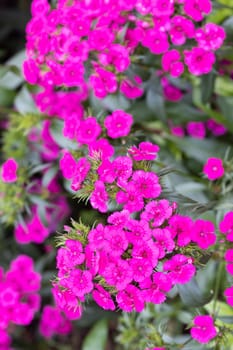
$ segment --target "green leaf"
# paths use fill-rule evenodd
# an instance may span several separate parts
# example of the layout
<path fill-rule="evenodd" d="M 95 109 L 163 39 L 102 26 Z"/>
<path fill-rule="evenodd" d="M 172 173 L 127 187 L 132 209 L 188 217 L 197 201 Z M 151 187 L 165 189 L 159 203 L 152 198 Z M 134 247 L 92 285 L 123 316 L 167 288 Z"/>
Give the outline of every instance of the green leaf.
<path fill-rule="evenodd" d="M 232 132 L 233 130 L 233 122 L 232 124 L 233 118 L 233 97 L 227 96 L 218 96 L 217 99 L 217 104 L 220 109 L 221 113 L 222 113 L 226 120 L 225 126 L 226 125 Z"/>
<path fill-rule="evenodd" d="M 15 99 L 15 106 L 18 112 L 23 114 L 26 113 L 38 113 L 38 111 L 31 94 L 25 86 L 23 86 L 19 93 L 17 95 Z"/>
<path fill-rule="evenodd" d="M 105 350 L 107 341 L 108 333 L 108 326 L 107 321 L 108 320 L 104 319 L 99 321 L 94 325 L 85 338 L 83 343 L 82 350 Z"/>
<path fill-rule="evenodd" d="M 221 96 L 233 96 L 233 83 L 231 78 L 230 80 L 230 77 L 223 76 L 219 76 L 218 78 L 217 76 L 215 87 L 215 93 Z"/>
<path fill-rule="evenodd" d="M 202 306 L 206 304 L 212 299 L 213 295 L 208 293 L 207 295 L 207 292 L 200 289 L 200 287 L 197 282 L 196 278 L 194 277 L 190 282 L 183 285 L 184 284 L 178 284 L 177 286 L 182 302 L 186 305 L 190 307 L 198 307 Z"/>
<path fill-rule="evenodd" d="M 216 76 L 214 72 L 210 72 L 212 73 L 204 75 L 201 78 L 201 100 L 203 104 L 205 104 L 209 102 L 212 96 L 214 90 L 215 80 Z"/>
<path fill-rule="evenodd" d="M 151 84 L 147 92 L 146 97 L 146 102 L 147 106 L 154 114 L 157 118 L 164 121 L 166 120 L 166 116 L 164 100 L 162 93 L 158 87 L 159 85 L 155 84 L 157 83 L 155 81 L 153 85 Z"/>
<path fill-rule="evenodd" d="M 0 106 L 7 107 L 8 107 L 12 106 L 15 96 L 15 91 L 5 88 L 0 86 Z"/>
<path fill-rule="evenodd" d="M 188 137 L 180 138 L 180 139 L 169 136 L 169 138 L 173 140 L 180 149 L 188 156 L 192 158 L 197 160 L 202 163 L 205 163 L 207 159 L 214 156 L 214 157 L 218 157 L 220 158 L 224 157 L 226 151 L 229 146 L 225 143 L 220 141 L 208 139 L 200 139 Z"/>
<path fill-rule="evenodd" d="M 19 74 L 21 71 L 22 64 L 26 57 L 25 55 L 25 51 L 23 50 L 18 53 L 11 58 L 6 62 L 6 66 L 10 66 L 10 71 L 6 72 L 7 73 L 3 75 L 5 76 L 0 77 L 0 86 L 10 89 L 15 89 L 20 86 L 23 82 L 24 80 L 22 76 L 23 75 L 19 76 Z M 14 67 L 13 69 L 11 68 Z"/>

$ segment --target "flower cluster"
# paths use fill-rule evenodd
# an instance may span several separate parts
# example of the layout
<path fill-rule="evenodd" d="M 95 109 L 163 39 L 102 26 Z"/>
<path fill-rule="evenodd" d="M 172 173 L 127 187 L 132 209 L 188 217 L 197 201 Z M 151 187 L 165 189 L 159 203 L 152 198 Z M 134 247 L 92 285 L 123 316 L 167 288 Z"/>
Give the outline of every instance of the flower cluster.
<path fill-rule="evenodd" d="M 72 325 L 70 321 L 66 318 L 64 314 L 63 314 L 55 307 L 50 305 L 46 305 L 43 309 L 41 316 L 39 328 L 41 334 L 46 338 L 50 338 L 54 335 L 65 335 L 70 333 L 72 329 Z"/>
<path fill-rule="evenodd" d="M 16 259 L 12 261 L 9 270 L 4 273 L 3 269 L 1 267 L 0 286 L 0 304 L 1 308 L 0 331 L 0 344 L 6 350 L 10 344 L 10 339 L 7 334 L 8 327 L 12 324 L 25 326 L 31 323 L 35 314 L 40 309 L 40 296 L 38 292 L 40 288 L 41 280 L 40 274 L 34 271 L 33 259 L 25 255 L 19 255 Z"/>
<path fill-rule="evenodd" d="M 135 73 L 129 77 L 128 72 L 132 65 L 139 63 L 142 49 L 148 53 L 161 56 L 162 70 L 178 78 L 184 71 L 186 66 L 191 74 L 198 75 L 209 73 L 215 61 L 215 51 L 221 47 L 225 38 L 225 33 L 223 28 L 213 23 L 201 24 L 201 20 L 212 11 L 211 0 L 176 1 L 172 0 L 162 1 L 158 0 L 150 1 L 132 0 L 127 3 L 123 1 L 117 3 L 113 0 L 108 2 L 84 1 L 58 1 L 56 6 L 52 7 L 47 0 L 33 0 L 32 5 L 32 18 L 27 27 L 27 54 L 28 58 L 24 63 L 24 73 L 28 83 L 41 85 L 45 89 L 36 97 L 38 106 L 44 111 L 60 116 L 65 119 L 67 124 L 77 125 L 83 116 L 82 101 L 86 99 L 89 93 L 87 89 L 91 88 L 96 96 L 101 99 L 112 93 L 119 91 L 129 99 L 139 97 L 143 94 L 142 79 Z M 68 93 L 61 91 L 60 87 L 73 88 Z M 187 43 L 191 43 L 191 48 L 187 50 L 181 47 Z M 54 87 L 58 87 L 55 93 Z"/>
<path fill-rule="evenodd" d="M 145 301 L 159 304 L 165 302 L 167 294 L 175 284 L 184 284 L 191 280 L 196 271 L 193 258 L 188 254 L 183 254 L 181 250 L 188 251 L 188 245 L 196 245 L 203 250 L 207 249 L 216 242 L 215 226 L 209 221 L 200 219 L 194 221 L 189 217 L 183 216 L 177 213 L 177 204 L 160 197 L 162 191 L 158 175 L 152 171 L 138 170 L 138 166 L 144 162 L 152 160 L 157 157 L 158 146 L 145 141 L 137 146 L 132 146 L 128 152 L 129 156 L 117 156 L 112 163 L 106 158 L 102 158 L 102 162 L 96 170 L 99 177 L 94 184 L 94 188 L 89 199 L 92 206 L 102 212 L 107 212 L 107 203 L 109 196 L 122 206 L 122 211 L 116 211 L 108 217 L 106 225 L 98 224 L 95 228 L 91 229 L 76 223 L 73 228 L 65 227 L 66 233 L 61 239 L 63 245 L 58 251 L 57 258 L 58 278 L 54 285 L 54 294 L 58 305 L 70 319 L 81 317 L 82 304 L 91 294 L 96 303 L 106 310 L 113 310 L 117 307 L 126 312 L 135 310 L 139 312 L 143 310 Z M 64 156 L 72 162 L 72 166 L 64 166 L 64 170 L 73 176 L 75 172 L 87 168 L 77 167 L 75 161 L 69 153 Z M 110 186 L 107 191 L 105 185 Z M 91 171 L 89 163 L 88 171 Z"/>

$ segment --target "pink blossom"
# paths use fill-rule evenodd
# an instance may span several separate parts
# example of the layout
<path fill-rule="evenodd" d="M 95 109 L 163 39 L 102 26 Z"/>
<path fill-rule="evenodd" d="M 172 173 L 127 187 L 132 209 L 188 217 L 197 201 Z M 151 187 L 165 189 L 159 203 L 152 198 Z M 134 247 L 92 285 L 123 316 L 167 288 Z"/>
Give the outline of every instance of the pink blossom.
<path fill-rule="evenodd" d="M 233 249 L 228 249 L 225 254 L 225 259 L 227 263 L 226 265 L 226 269 L 229 274 L 233 275 Z"/>
<path fill-rule="evenodd" d="M 113 162 L 113 168 L 116 176 L 118 180 L 118 182 L 124 182 L 129 179 L 129 178 L 132 174 L 133 169 L 133 163 L 131 158 L 127 156 L 118 156 Z"/>
<path fill-rule="evenodd" d="M 125 289 L 117 293 L 116 300 L 118 304 L 118 305 L 123 311 L 127 312 L 131 312 L 135 310 L 135 311 L 140 312 L 144 309 L 144 302 L 141 291 L 136 287 L 133 285 L 128 285 Z"/>
<path fill-rule="evenodd" d="M 77 191 L 81 188 L 82 183 L 85 179 L 91 167 L 91 165 L 89 161 L 84 157 L 80 157 L 76 164 L 76 171 L 74 176 L 72 180 L 71 186 L 72 190 Z"/>
<path fill-rule="evenodd" d="M 122 80 L 120 86 L 120 91 L 129 99 L 134 99 L 138 98 L 142 96 L 144 92 L 144 90 L 141 85 L 142 85 L 142 80 L 139 76 L 135 76 L 132 80 L 126 79 Z"/>
<path fill-rule="evenodd" d="M 169 203 L 166 199 L 161 199 L 163 200 L 149 202 L 145 207 L 145 209 L 142 213 L 141 215 L 141 219 L 148 221 L 150 221 L 153 227 L 158 227 L 163 224 L 165 220 L 169 219 L 172 214 L 172 208 Z"/>
<path fill-rule="evenodd" d="M 133 119 L 132 115 L 127 113 L 122 110 L 116 110 L 110 115 L 108 115 L 105 119 L 104 124 L 107 130 L 107 135 L 112 138 L 115 138 L 127 136 L 129 134 L 131 127 L 133 123 Z"/>
<path fill-rule="evenodd" d="M 126 235 L 124 231 L 118 228 L 116 229 L 115 227 L 109 226 L 110 227 L 106 227 L 107 231 L 106 236 L 106 240 L 105 251 L 110 253 L 112 257 L 120 257 L 128 247 L 128 241 L 126 237 Z"/>
<path fill-rule="evenodd" d="M 151 229 L 150 228 L 148 222 L 141 220 L 142 221 L 130 219 L 127 224 L 127 228 L 126 235 L 129 241 L 129 242 L 133 244 L 138 242 L 140 240 L 146 241 L 151 239 L 152 233 Z"/>
<path fill-rule="evenodd" d="M 136 188 L 136 190 L 142 197 L 147 198 L 157 198 L 161 193 L 161 187 L 159 183 L 159 179 L 157 175 L 155 173 L 151 172 L 146 172 L 142 170 L 138 170 L 133 173 L 132 180 L 132 182 Z"/>
<path fill-rule="evenodd" d="M 40 70 L 39 69 L 35 62 L 35 60 L 31 59 L 27 59 L 29 60 L 24 61 L 23 66 L 23 73 L 25 77 L 26 80 L 31 84 L 35 84 L 38 82 Z"/>
<path fill-rule="evenodd" d="M 164 96 L 166 100 L 174 102 L 180 101 L 181 100 L 183 96 L 183 92 L 178 88 L 170 84 L 168 80 L 164 77 L 161 80 L 163 91 Z"/>
<path fill-rule="evenodd" d="M 183 284 L 189 282 L 194 275 L 196 271 L 196 269 L 194 265 L 193 264 L 192 258 L 185 256 L 181 254 L 178 254 L 173 256 L 170 260 L 165 261 L 163 268 L 164 271 L 169 271 L 169 276 L 171 279 L 173 284 L 178 284 L 176 283 Z"/>
<path fill-rule="evenodd" d="M 233 307 L 233 286 L 232 286 L 228 288 L 224 291 L 224 294 L 226 298 L 227 303 L 232 307 Z"/>
<path fill-rule="evenodd" d="M 17 181 L 18 177 L 17 178 L 18 163 L 12 158 L 10 158 L 2 164 L 1 174 L 1 178 L 3 182 L 10 183 Z"/>
<path fill-rule="evenodd" d="M 203 171 L 209 180 L 213 181 L 223 176 L 225 172 L 222 159 L 218 158 L 209 158 L 205 164 L 203 168 Z"/>
<path fill-rule="evenodd" d="M 142 45 L 148 48 L 153 54 L 157 54 L 158 55 L 167 52 L 169 48 L 169 44 L 167 36 L 167 34 L 160 31 L 156 29 L 149 29 L 144 32 L 144 36 L 142 40 Z"/>
<path fill-rule="evenodd" d="M 152 9 L 152 13 L 161 16 L 171 16 L 174 12 L 174 0 L 156 0 L 153 2 Z"/>
<path fill-rule="evenodd" d="M 212 317 L 208 315 L 197 315 L 193 320 L 194 325 L 191 329 L 191 334 L 192 338 L 199 342 L 204 344 L 209 342 L 211 340 L 217 336 L 217 331 L 214 325 L 214 321 Z"/>
<path fill-rule="evenodd" d="M 39 330 L 42 335 L 46 338 L 50 338 L 54 335 L 58 334 L 67 334 L 71 332 L 72 328 L 71 322 L 70 321 L 66 319 L 65 315 L 61 313 L 61 311 L 55 307 L 50 305 L 45 305 L 42 311 L 39 327 Z"/>
<path fill-rule="evenodd" d="M 134 281 L 139 282 L 143 281 L 145 278 L 150 276 L 152 272 L 153 268 L 151 262 L 148 260 L 139 258 L 134 258 L 130 260 L 130 266 L 131 266 L 133 271 Z"/>
<path fill-rule="evenodd" d="M 219 227 L 220 231 L 226 235 L 227 240 L 233 242 L 233 211 L 227 212 L 224 216 L 223 220 L 220 222 Z"/>
<path fill-rule="evenodd" d="M 192 228 L 192 232 L 191 236 L 193 241 L 202 249 L 207 249 L 216 242 L 216 237 L 214 224 L 212 222 L 205 220 L 199 219 L 194 222 L 194 224 Z"/>
<path fill-rule="evenodd" d="M 90 202 L 93 208 L 97 209 L 102 213 L 103 213 L 107 212 L 108 206 L 107 207 L 108 198 L 108 194 L 105 188 L 105 186 L 103 182 L 101 181 L 96 181 L 94 190 L 91 195 L 90 198 Z"/>
<path fill-rule="evenodd" d="M 187 123 L 187 131 L 190 136 L 196 138 L 203 139 L 205 136 L 206 132 L 205 128 L 205 124 L 202 122 L 194 122 L 192 121 Z"/>
<path fill-rule="evenodd" d="M 128 151 L 130 155 L 136 161 L 149 160 L 153 160 L 157 158 L 157 153 L 158 153 L 160 148 L 156 145 L 151 143 L 152 142 L 141 142 L 138 147 L 138 149 L 136 146 L 132 146 Z"/>
<path fill-rule="evenodd" d="M 186 41 L 187 38 L 193 38 L 195 34 L 195 27 L 192 21 L 182 16 L 178 15 L 175 15 L 171 20 L 171 29 L 170 27 L 169 33 L 171 40 L 174 45 L 183 45 Z"/>
<path fill-rule="evenodd" d="M 158 228 L 152 230 L 153 237 L 155 238 L 155 245 L 158 249 L 159 250 L 159 254 L 158 258 L 160 259 L 164 257 L 166 253 L 170 253 L 174 250 L 175 246 L 175 243 L 173 239 L 172 238 L 171 232 L 167 228 L 163 228 L 163 229 Z"/>
<path fill-rule="evenodd" d="M 83 144 L 89 144 L 95 141 L 100 134 L 101 132 L 101 128 L 99 124 L 97 122 L 95 117 L 89 117 L 83 121 L 80 122 L 79 127 L 77 130 L 77 141 Z"/>
<path fill-rule="evenodd" d="M 204 27 L 197 29 L 195 34 L 195 38 L 198 43 L 200 47 L 204 48 L 206 50 L 216 50 L 220 48 L 221 47 L 226 36 L 224 29 L 220 26 L 219 26 L 214 23 L 207 23 Z"/>
<path fill-rule="evenodd" d="M 77 163 L 72 154 L 67 151 L 66 150 L 63 154 L 63 157 L 60 159 L 59 166 L 62 172 L 62 175 L 67 179 L 72 179 L 75 175 L 77 171 Z"/>
<path fill-rule="evenodd" d="M 162 55 L 162 67 L 165 72 L 169 72 L 173 77 L 179 77 L 184 71 L 184 66 L 182 62 L 180 62 L 181 58 L 181 54 L 177 50 L 173 49 L 173 50 L 168 51 Z"/>
<path fill-rule="evenodd" d="M 92 142 L 93 143 L 88 144 L 89 151 L 89 155 L 91 158 L 95 158 L 97 157 L 101 159 L 109 158 L 109 157 L 113 156 L 114 152 L 114 148 L 109 142 L 107 139 L 101 138 L 96 141 Z"/>
<path fill-rule="evenodd" d="M 119 204 L 123 204 L 123 209 L 127 210 L 131 213 L 142 210 L 144 206 L 144 202 L 142 196 L 134 184 L 129 183 L 126 188 L 125 191 L 122 190 L 116 193 L 116 202 Z"/>
<path fill-rule="evenodd" d="M 213 119 L 208 119 L 210 120 L 207 120 L 206 124 L 208 129 L 214 134 L 212 135 L 219 136 L 223 135 L 227 132 L 227 128 L 223 125 L 217 122 Z"/>
<path fill-rule="evenodd" d="M 184 6 L 184 8 L 183 8 L 186 15 L 190 16 L 194 21 L 199 21 L 203 20 L 204 16 L 210 13 L 212 9 L 212 5 L 210 0 L 187 0 L 189 1 L 185 1 Z"/>
<path fill-rule="evenodd" d="M 114 286 L 118 291 L 124 290 L 129 284 L 133 279 L 133 272 L 131 267 L 127 261 L 126 260 L 122 260 L 118 258 L 118 259 L 113 262 L 106 264 L 105 268 L 102 274 L 106 281 L 110 286 Z"/>
<path fill-rule="evenodd" d="M 207 51 L 200 47 L 194 47 L 189 51 L 185 50 L 184 53 L 184 60 L 187 66 L 190 73 L 196 76 L 200 76 L 200 75 L 209 73 L 212 69 L 213 65 L 215 62 L 215 56 L 211 51 Z"/>
<path fill-rule="evenodd" d="M 101 224 L 98 224 L 95 229 L 90 230 L 88 236 L 88 240 L 90 244 L 91 247 L 95 248 L 100 249 L 104 248 L 106 244 L 105 241 L 107 232 L 106 227 Z"/>
<path fill-rule="evenodd" d="M 105 310 L 115 310 L 115 305 L 111 297 L 111 294 L 108 292 L 101 286 L 97 284 L 96 283 L 95 288 L 92 292 L 92 296 L 95 302 Z"/>
<path fill-rule="evenodd" d="M 181 138 L 185 136 L 185 131 L 183 127 L 182 126 L 178 126 L 178 125 L 176 126 L 172 126 L 170 130 L 171 130 L 171 134 L 174 136 L 179 137 Z"/>
<path fill-rule="evenodd" d="M 107 96 L 108 93 L 112 93 L 116 92 L 118 86 L 116 76 L 114 73 L 108 71 L 101 68 L 97 68 L 95 74 L 90 75 L 90 84 L 94 91 L 95 96 L 101 99 Z"/>
<path fill-rule="evenodd" d="M 156 272 L 150 277 L 152 278 L 146 278 L 144 281 L 140 282 L 140 287 L 143 291 L 143 295 L 146 301 L 149 302 L 156 304 L 160 304 L 164 302 L 166 300 L 166 296 L 165 293 L 170 291 L 172 287 L 172 284 L 170 279 L 168 275 L 161 272 Z"/>
<path fill-rule="evenodd" d="M 128 228 L 128 224 L 130 220 L 130 215 L 129 211 L 125 210 L 123 210 L 121 211 L 115 212 L 109 216 L 108 217 L 107 222 L 111 224 L 120 229 L 121 229 L 127 226 Z"/>
<path fill-rule="evenodd" d="M 93 289 L 92 275 L 89 271 L 85 270 L 84 270 L 74 269 L 76 270 L 71 270 L 69 277 L 69 281 L 68 283 L 69 287 L 74 295 L 81 298 L 82 297 L 86 294 L 91 292 Z"/>
<path fill-rule="evenodd" d="M 173 239 L 177 237 L 177 242 L 178 246 L 185 246 L 190 243 L 191 239 L 191 235 L 193 230 L 193 223 L 191 218 L 186 216 L 178 215 L 178 214 L 172 216 L 169 221 L 169 230 Z"/>
<path fill-rule="evenodd" d="M 141 238 L 140 242 L 139 240 L 135 242 L 134 243 L 132 251 L 132 257 L 135 259 L 140 259 L 143 261 L 147 261 L 152 265 L 150 266 L 155 267 L 157 266 L 159 253 L 158 249 L 151 239 L 149 242 L 149 240 L 145 241 Z"/>
<path fill-rule="evenodd" d="M 109 159 L 104 159 L 98 168 L 97 171 L 100 180 L 106 183 L 113 183 L 116 178 L 116 172 L 115 174 L 113 163 L 108 160 Z"/>
<path fill-rule="evenodd" d="M 98 59 L 99 57 L 99 62 L 105 66 L 110 65 L 110 64 L 114 66 L 118 72 L 123 72 L 129 67 L 130 63 L 130 59 L 128 50 L 123 46 L 119 44 L 112 44 L 109 48 L 108 52 L 106 53 L 100 53 Z"/>

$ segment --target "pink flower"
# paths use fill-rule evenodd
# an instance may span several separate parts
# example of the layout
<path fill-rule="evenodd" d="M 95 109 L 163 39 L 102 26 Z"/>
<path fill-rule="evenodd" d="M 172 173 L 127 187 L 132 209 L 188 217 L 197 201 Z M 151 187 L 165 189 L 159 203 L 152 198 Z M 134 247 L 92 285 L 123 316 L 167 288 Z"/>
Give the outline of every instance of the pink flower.
<path fill-rule="evenodd" d="M 169 218 L 172 214 L 172 208 L 169 203 L 166 199 L 161 199 L 163 200 L 149 202 L 145 207 L 145 211 L 141 213 L 141 219 L 148 221 L 150 221 L 153 227 L 158 227 L 163 224 L 165 220 L 169 219 Z"/>
<path fill-rule="evenodd" d="M 212 222 L 205 220 L 199 219 L 194 222 L 194 224 L 192 228 L 192 232 L 191 236 L 193 241 L 202 249 L 207 249 L 216 242 L 216 237 L 214 224 Z"/>
<path fill-rule="evenodd" d="M 82 182 L 85 180 L 88 173 L 91 167 L 91 166 L 90 162 L 84 157 L 80 157 L 76 164 L 76 171 L 74 176 L 72 180 L 71 186 L 72 190 L 77 191 L 81 188 Z"/>
<path fill-rule="evenodd" d="M 172 216 L 169 221 L 169 226 L 168 228 L 170 232 L 173 239 L 177 237 L 177 245 L 183 247 L 181 246 L 185 246 L 190 243 L 191 239 L 191 236 L 193 228 L 193 223 L 191 218 L 180 215 L 176 215 Z"/>
<path fill-rule="evenodd" d="M 114 152 L 114 148 L 109 142 L 107 139 L 102 138 L 100 139 L 89 144 L 88 143 L 89 152 L 89 156 L 93 158 L 99 157 L 97 158 L 101 159 L 104 159 L 113 156 Z"/>
<path fill-rule="evenodd" d="M 152 278 L 145 278 L 144 281 L 140 282 L 140 288 L 143 289 L 143 295 L 146 301 L 146 302 L 150 302 L 155 304 L 159 304 L 163 303 L 166 299 L 166 297 L 165 293 L 170 291 L 172 287 L 172 284 L 170 279 L 168 275 L 161 272 L 156 272 L 150 277 Z"/>
<path fill-rule="evenodd" d="M 214 119 L 211 119 L 207 120 L 206 124 L 208 129 L 214 134 L 212 135 L 219 136 L 223 135 L 227 132 L 227 128 L 223 125 L 219 123 L 217 123 Z"/>
<path fill-rule="evenodd" d="M 136 185 L 129 183 L 126 188 L 125 191 L 121 191 L 117 192 L 116 197 L 116 202 L 119 204 L 123 204 L 123 209 L 127 210 L 131 213 L 139 211 L 144 207 L 144 203 L 143 198 L 139 191 L 137 191 Z"/>
<path fill-rule="evenodd" d="M 76 134 L 77 136 L 77 141 L 83 144 L 89 144 L 95 141 L 100 134 L 101 132 L 101 128 L 99 124 L 97 122 L 95 117 L 89 117 L 83 121 L 81 121 L 78 129 Z"/>
<path fill-rule="evenodd" d="M 223 166 L 223 162 L 222 159 L 216 158 L 209 158 L 205 164 L 203 168 L 203 171 L 209 180 L 213 181 L 223 176 L 225 171 Z"/>
<path fill-rule="evenodd" d="M 38 81 L 40 71 L 38 67 L 33 59 L 29 59 L 25 61 L 24 60 L 23 67 L 23 73 L 26 80 L 31 84 L 36 84 Z"/>
<path fill-rule="evenodd" d="M 118 291 L 124 290 L 129 284 L 133 279 L 133 272 L 131 267 L 127 261 L 118 258 L 113 262 L 107 263 L 104 270 L 102 274 L 106 281 L 110 286 L 114 286 Z"/>
<path fill-rule="evenodd" d="M 130 219 L 130 215 L 129 211 L 125 210 L 123 210 L 119 212 L 115 212 L 108 217 L 107 222 L 111 224 L 120 229 L 126 227 Z"/>
<path fill-rule="evenodd" d="M 11 183 L 17 181 L 17 174 L 18 164 L 13 158 L 9 158 L 7 161 L 2 164 L 1 175 L 2 181 L 7 183 Z"/>
<path fill-rule="evenodd" d="M 169 253 L 173 251 L 175 247 L 175 243 L 173 239 L 172 238 L 171 232 L 167 228 L 163 228 L 163 229 L 158 228 L 152 230 L 153 237 L 155 238 L 155 245 L 159 250 L 159 256 L 158 258 L 160 259 L 164 257 L 166 253 Z"/>
<path fill-rule="evenodd" d="M 212 5 L 210 0 L 189 0 L 184 2 L 184 10 L 185 14 L 189 16 L 195 21 L 199 21 L 203 20 L 204 16 L 210 13 L 212 9 Z"/>
<path fill-rule="evenodd" d="M 153 53 L 157 55 L 167 52 L 170 46 L 168 41 L 167 34 L 158 30 L 154 28 L 152 29 L 145 30 L 143 39 L 142 40 L 142 45 L 148 48 Z"/>
<path fill-rule="evenodd" d="M 46 305 L 43 309 L 41 316 L 39 327 L 39 330 L 42 335 L 46 338 L 51 338 L 53 335 L 58 334 L 66 334 L 70 333 L 72 329 L 72 325 L 70 321 L 66 319 L 65 315 L 61 313 L 59 309 L 55 307 L 50 305 Z"/>
<path fill-rule="evenodd" d="M 95 184 L 95 188 L 90 197 L 90 202 L 93 208 L 97 209 L 102 213 L 103 213 L 107 212 L 108 206 L 107 207 L 108 198 L 108 194 L 105 188 L 105 186 L 103 182 L 101 181 L 96 181 Z"/>
<path fill-rule="evenodd" d="M 144 308 L 144 302 L 141 291 L 136 287 L 133 285 L 128 285 L 125 289 L 117 293 L 116 300 L 117 301 L 119 306 L 122 310 L 126 312 L 130 312 L 134 311 L 141 312 Z"/>
<path fill-rule="evenodd" d="M 214 321 L 212 317 L 208 315 L 199 315 L 195 317 L 193 321 L 194 325 L 191 329 L 191 334 L 192 338 L 199 342 L 204 344 L 209 342 L 211 340 L 216 337 L 217 333 L 217 331 L 214 325 Z"/>
<path fill-rule="evenodd" d="M 77 171 L 77 163 L 73 156 L 67 151 L 65 151 L 62 158 L 60 159 L 59 166 L 62 172 L 62 175 L 67 179 L 72 179 L 75 175 Z"/>
<path fill-rule="evenodd" d="M 129 178 L 132 174 L 133 169 L 133 163 L 131 158 L 127 156 L 118 156 L 113 162 L 113 167 L 116 177 L 117 178 L 119 183 L 124 182 L 129 179 Z"/>
<path fill-rule="evenodd" d="M 138 170 L 133 173 L 133 174 L 131 182 L 133 183 L 136 188 L 136 190 L 142 197 L 147 198 L 157 198 L 161 193 L 161 187 L 159 183 L 159 179 L 157 175 L 155 173 L 151 172 L 146 172 L 142 170 Z"/>
<path fill-rule="evenodd" d="M 202 48 L 194 47 L 189 51 L 185 50 L 184 53 L 184 60 L 187 66 L 190 73 L 196 76 L 209 73 L 212 69 L 213 65 L 215 62 L 215 56 L 211 51 L 207 51 Z"/>
<path fill-rule="evenodd" d="M 71 270 L 69 277 L 68 285 L 72 292 L 77 297 L 82 297 L 86 294 L 91 292 L 93 289 L 92 275 L 89 271 L 85 270 L 73 269 L 75 270 Z"/>
<path fill-rule="evenodd" d="M 183 127 L 181 126 L 172 126 L 170 130 L 171 130 L 171 134 L 174 136 L 179 137 L 181 138 L 185 136 L 185 132 Z"/>
<path fill-rule="evenodd" d="M 184 66 L 182 62 L 180 62 L 181 58 L 181 54 L 177 50 L 173 49 L 174 50 L 167 51 L 162 57 L 162 67 L 165 72 L 169 72 L 173 77 L 179 77 L 184 71 Z"/>
<path fill-rule="evenodd" d="M 165 261 L 163 268 L 164 271 L 169 271 L 169 276 L 171 279 L 173 284 L 184 284 L 190 281 L 194 275 L 196 271 L 196 269 L 194 265 L 193 264 L 192 258 L 185 256 L 181 254 L 178 254 L 174 256 L 169 260 Z"/>
<path fill-rule="evenodd" d="M 132 115 L 124 112 L 125 111 L 119 110 L 115 110 L 112 114 L 107 116 L 105 119 L 104 124 L 107 130 L 107 135 L 112 138 L 115 138 L 127 136 L 129 134 L 131 127 L 133 123 L 133 119 Z"/>
<path fill-rule="evenodd" d="M 226 234 L 227 236 L 226 235 L 227 240 L 233 242 L 233 211 L 227 212 L 224 216 L 223 220 L 220 222 L 219 227 L 219 228 L 221 232 Z"/>
<path fill-rule="evenodd" d="M 187 125 L 187 131 L 190 136 L 196 138 L 203 139 L 205 136 L 206 132 L 205 128 L 205 124 L 202 122 L 188 122 Z"/>
<path fill-rule="evenodd" d="M 90 78 L 90 84 L 94 91 L 95 96 L 101 99 L 107 96 L 108 93 L 115 93 L 118 87 L 116 75 L 113 73 L 108 71 L 101 68 L 96 68 L 96 73 L 91 75 Z"/>
<path fill-rule="evenodd" d="M 122 81 L 120 85 L 120 91 L 129 99 L 134 99 L 138 98 L 142 96 L 144 92 L 144 90 L 141 85 L 142 85 L 142 81 L 140 77 L 139 76 L 135 76 L 132 80 L 126 79 L 122 80 Z"/>
<path fill-rule="evenodd" d="M 115 305 L 111 297 L 111 294 L 108 292 L 101 286 L 97 284 L 96 283 L 95 288 L 92 292 L 92 296 L 95 302 L 101 307 L 105 310 L 115 310 Z"/>
<path fill-rule="evenodd" d="M 132 146 L 128 151 L 131 157 L 136 161 L 149 160 L 153 160 L 157 158 L 157 153 L 158 153 L 160 148 L 156 145 L 151 143 L 152 142 L 141 142 L 138 147 L 138 149 L 136 146 Z"/>
<path fill-rule="evenodd" d="M 195 38 L 198 43 L 200 47 L 204 48 L 206 50 L 215 50 L 219 49 L 222 45 L 224 40 L 225 40 L 226 35 L 224 30 L 223 27 L 217 25 L 213 23 L 208 23 L 202 28 L 197 29 L 195 34 Z"/>
<path fill-rule="evenodd" d="M 182 45 L 186 42 L 186 38 L 193 38 L 195 33 L 195 27 L 192 21 L 182 16 L 178 15 L 177 15 L 172 18 L 171 19 L 171 27 L 169 31 L 169 33 L 171 40 L 174 45 Z"/>
<path fill-rule="evenodd" d="M 226 268 L 227 272 L 232 275 L 233 275 L 233 249 L 228 249 L 225 254 L 225 260 L 227 261 Z"/>
<path fill-rule="evenodd" d="M 227 303 L 232 307 L 233 307 L 233 286 L 232 286 L 228 288 L 224 291 L 224 294 L 226 298 Z"/>

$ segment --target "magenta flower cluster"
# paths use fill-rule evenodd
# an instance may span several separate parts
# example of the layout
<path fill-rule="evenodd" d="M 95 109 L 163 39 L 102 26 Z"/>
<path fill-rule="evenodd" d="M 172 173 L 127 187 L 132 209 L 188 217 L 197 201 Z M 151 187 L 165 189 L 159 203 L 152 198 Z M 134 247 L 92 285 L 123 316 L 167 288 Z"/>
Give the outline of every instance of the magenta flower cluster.
<path fill-rule="evenodd" d="M 158 146 L 147 142 L 141 142 L 138 147 L 134 146 L 129 149 L 127 156 L 118 156 L 112 161 L 102 156 L 102 161 L 97 169 L 98 178 L 95 183 L 93 191 L 90 195 L 90 202 L 94 208 L 102 212 L 107 212 L 109 195 L 123 209 L 108 216 L 107 225 L 99 224 L 94 228 L 86 231 L 66 227 L 66 233 L 63 245 L 58 251 L 57 259 L 58 277 L 54 285 L 54 293 L 58 305 L 70 319 L 81 317 L 82 305 L 88 299 L 89 295 L 103 308 L 107 310 L 115 310 L 117 306 L 125 312 L 142 311 L 146 302 L 159 304 L 164 302 L 168 293 L 174 285 L 187 283 L 195 274 L 196 270 L 194 258 L 178 251 L 182 248 L 188 252 L 191 245 L 196 245 L 205 250 L 216 242 L 215 226 L 210 221 L 199 219 L 194 221 L 189 217 L 183 216 L 177 213 L 177 204 L 161 198 L 162 189 L 160 184 L 158 175 L 151 171 L 137 170 L 142 161 L 148 162 L 157 157 Z M 87 167 L 77 167 L 75 159 L 66 153 L 66 161 L 61 161 L 63 173 L 67 171 L 67 175 L 77 176 L 77 172 Z M 85 169 L 84 182 L 84 187 L 89 175 Z"/>
<path fill-rule="evenodd" d="M 12 260 L 9 270 L 5 272 L 1 267 L 0 273 L 0 305 L 1 309 L 0 328 L 0 345 L 1 349 L 10 349 L 10 338 L 8 335 L 8 329 L 12 324 L 25 326 L 31 323 L 35 314 L 40 309 L 40 301 L 41 297 L 38 293 L 41 285 L 41 275 L 34 270 L 34 264 L 32 259 L 25 255 L 19 255 L 16 259 Z"/>

